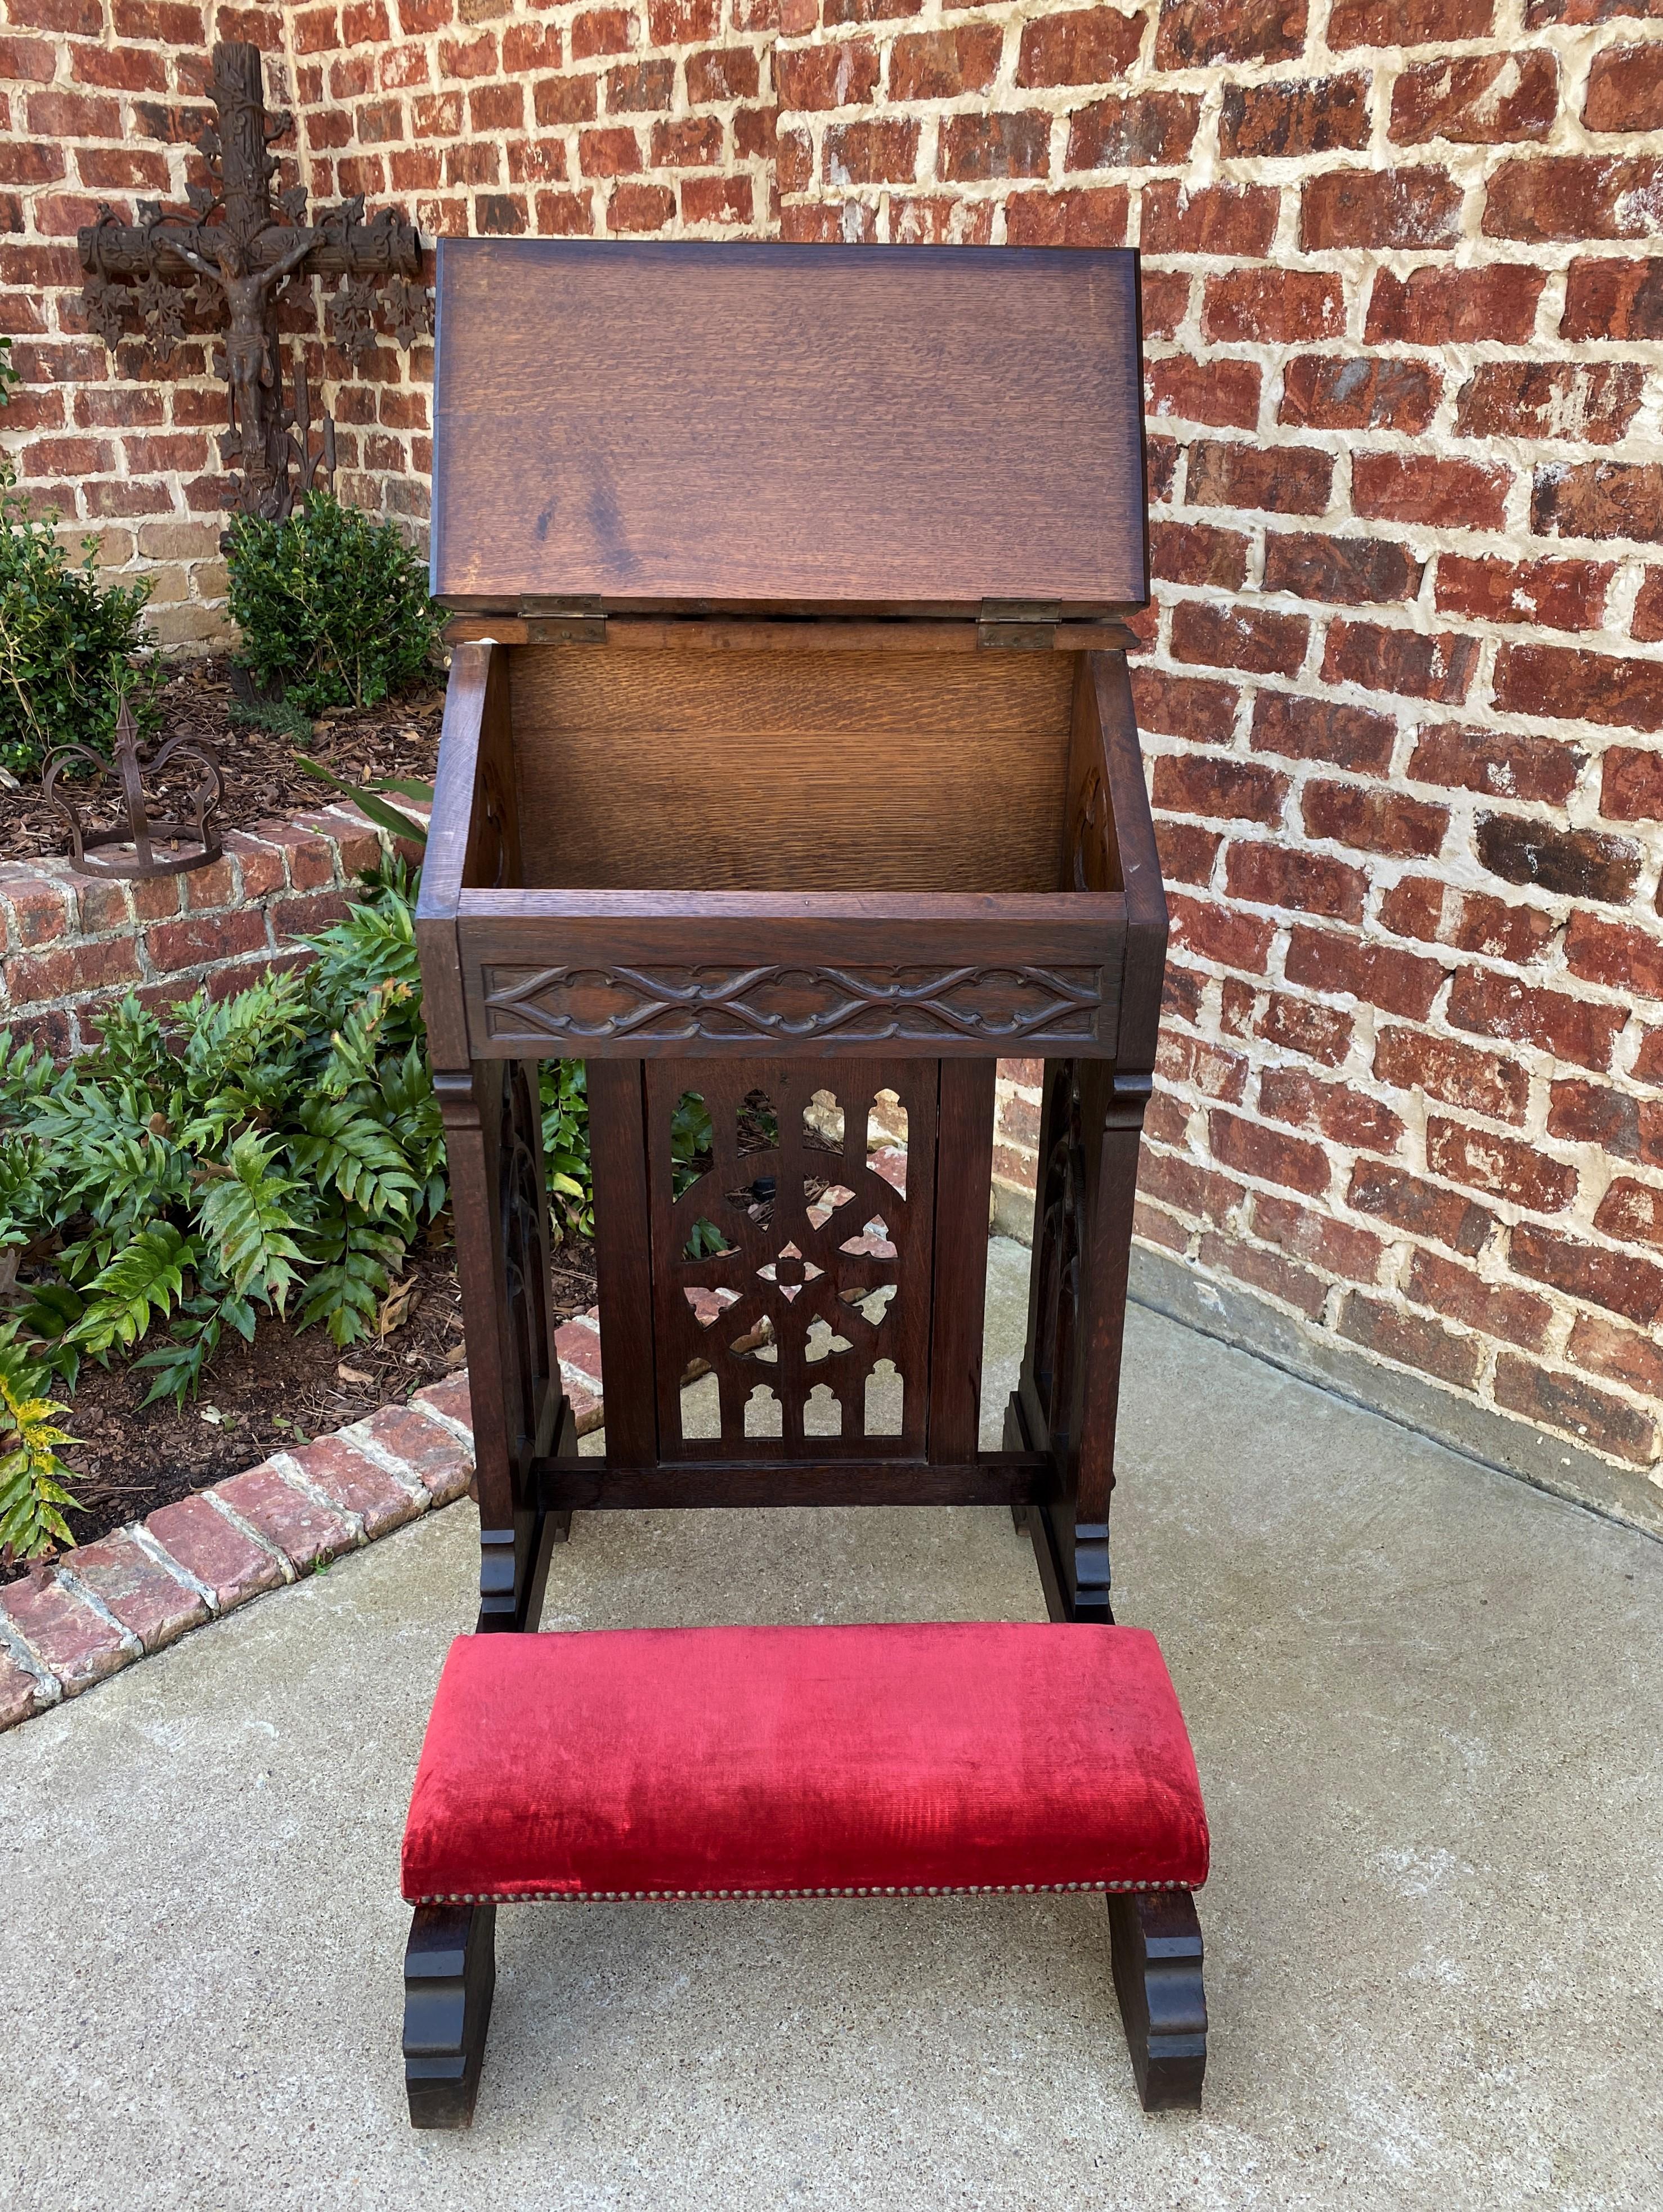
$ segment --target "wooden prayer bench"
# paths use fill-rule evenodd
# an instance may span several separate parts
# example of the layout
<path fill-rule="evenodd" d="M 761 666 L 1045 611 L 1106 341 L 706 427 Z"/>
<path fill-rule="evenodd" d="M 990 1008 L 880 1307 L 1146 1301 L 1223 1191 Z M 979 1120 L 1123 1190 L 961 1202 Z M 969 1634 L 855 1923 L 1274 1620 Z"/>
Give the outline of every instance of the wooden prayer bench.
<path fill-rule="evenodd" d="M 1191 1894 L 1207 1876 L 1208 1835 L 1196 1770 L 1178 1703 L 1154 1636 L 1133 1628 L 1016 1623 L 614 1631 L 458 1638 L 446 1659 L 421 1759 L 404 1842 L 403 1894 L 417 1909 L 406 1955 L 405 2057 L 410 2118 L 421 2128 L 470 2123 L 491 2008 L 495 1909 L 501 1904 L 907 1897 L 1065 1891 L 1108 1894 L 1114 1977 L 1139 2093 L 1146 2109 L 1199 2105 L 1205 2046 L 1201 1938 Z"/>
<path fill-rule="evenodd" d="M 416 928 L 436 1090 L 445 1119 L 472 1397 L 481 1540 L 479 1631 L 448 1662 L 407 1840 L 409 2086 L 418 2124 L 461 2124 L 471 2106 L 489 2001 L 495 1900 L 524 1893 L 901 1891 L 1084 1885 L 1109 1893 L 1116 1980 L 1146 2103 L 1195 2102 L 1205 2052 L 1199 1936 L 1189 1891 L 1205 1872 L 1205 1829 L 1183 1727 L 1153 1644 L 1112 1626 L 1108 1528 L 1138 1149 L 1155 1060 L 1168 924 L 1126 660 L 1149 589 L 1137 256 L 1120 252 L 472 240 L 439 247 L 433 578 L 454 652 Z M 1051 1626 L 537 1635 L 549 1560 L 578 1514 L 667 1506 L 1004 1505 L 1030 1539 Z M 581 1455 L 553 1342 L 538 1062 L 586 1060 L 605 1431 L 599 1455 Z M 998 1060 L 1043 1061 L 1029 1327 L 998 1449 L 983 1448 L 980 1365 Z M 656 1729 L 666 1704 L 702 1741 L 732 1733 L 736 1772 L 756 1792 L 755 1836 L 737 1835 L 720 1776 L 690 1804 L 684 1764 Z M 609 1794 L 628 1768 L 641 1847 L 631 1859 Z M 830 1842 L 798 1832 L 792 1809 L 820 1791 Z M 968 1784 L 997 1783 L 990 1821 Z"/>

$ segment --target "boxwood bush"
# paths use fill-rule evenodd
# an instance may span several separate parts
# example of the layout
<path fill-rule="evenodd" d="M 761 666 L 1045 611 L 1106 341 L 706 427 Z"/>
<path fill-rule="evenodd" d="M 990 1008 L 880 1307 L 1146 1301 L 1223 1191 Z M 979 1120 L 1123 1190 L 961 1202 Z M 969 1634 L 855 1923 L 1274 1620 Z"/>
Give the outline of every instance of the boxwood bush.
<path fill-rule="evenodd" d="M 240 515 L 232 523 L 228 558 L 230 613 L 243 634 L 239 659 L 268 696 L 278 696 L 307 715 L 378 703 L 419 679 L 433 654 L 443 615 L 429 600 L 424 565 L 399 529 L 341 503 L 332 494 L 318 491 L 281 523 Z"/>
<path fill-rule="evenodd" d="M 56 514 L 37 515 L 18 490 L 10 460 L 0 456 L 0 766 L 15 778 L 34 773 L 52 747 L 75 741 L 108 753 L 123 693 L 130 696 L 142 731 L 156 721 L 155 695 L 165 672 L 145 647 L 142 621 L 149 594 L 149 581 L 101 588 L 96 579 L 97 539 L 86 538 L 78 562 L 56 535 Z M 9 361 L 9 339 L 0 339 L 0 406 L 18 380 Z"/>

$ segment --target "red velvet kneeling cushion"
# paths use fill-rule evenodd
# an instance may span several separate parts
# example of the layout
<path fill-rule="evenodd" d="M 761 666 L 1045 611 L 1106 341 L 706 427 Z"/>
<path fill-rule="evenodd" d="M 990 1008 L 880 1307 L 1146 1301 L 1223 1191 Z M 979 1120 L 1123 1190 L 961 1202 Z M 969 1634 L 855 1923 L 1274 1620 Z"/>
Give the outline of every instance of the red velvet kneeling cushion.
<path fill-rule="evenodd" d="M 403 1845 L 403 1894 L 410 1901 L 1011 1889 L 1198 1887 L 1208 1873 L 1208 1835 L 1195 1765 L 1177 1700 L 1154 1636 L 1139 1629 L 1091 1626 L 971 1624 L 693 1629 L 462 1636 L 450 1648 L 428 1729 Z"/>

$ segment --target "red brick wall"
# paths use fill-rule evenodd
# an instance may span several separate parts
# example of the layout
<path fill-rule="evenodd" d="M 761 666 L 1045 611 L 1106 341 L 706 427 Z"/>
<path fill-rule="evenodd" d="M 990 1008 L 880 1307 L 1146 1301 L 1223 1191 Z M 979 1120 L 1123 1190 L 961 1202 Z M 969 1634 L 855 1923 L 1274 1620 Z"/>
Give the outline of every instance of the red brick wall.
<path fill-rule="evenodd" d="M 1663 1380 L 1663 15 L 1642 0 L 1146 0 L 1143 6 L 951 9 L 913 0 L 669 0 L 507 10 L 484 0 L 333 0 L 217 17 L 219 28 L 261 39 L 300 107 L 299 170 L 314 191 L 398 198 L 427 229 L 1139 244 L 1144 251 L 1157 592 L 1138 686 L 1175 919 L 1168 1027 L 1146 1158 L 1142 1233 L 1205 1277 L 1250 1288 L 1295 1328 L 1656 1474 Z M 112 555 L 160 563 L 173 636 L 207 628 L 216 594 L 204 430 L 218 388 L 108 374 L 75 323 L 70 234 L 94 197 L 179 186 L 208 20 L 178 0 L 9 0 L 0 52 L 13 129 L 0 157 L 0 271 L 28 386 L 10 421 L 27 471 L 111 533 Z M 425 505 L 428 356 L 384 347 L 370 378 L 331 385 L 350 496 L 419 521 Z M 1034 1103 L 1020 1067 L 1006 1072 L 1003 1167 L 1021 1176 Z"/>
<path fill-rule="evenodd" d="M 246 988 L 267 969 L 311 957 L 294 951 L 294 939 L 324 929 L 347 912 L 360 873 L 380 860 L 387 841 L 352 808 L 343 806 L 228 836 L 222 859 L 195 873 L 132 883 L 77 872 L 67 860 L 0 863 L 0 1032 L 30 1040 L 63 1059 L 95 1042 L 99 1012 L 131 991 L 153 1007 L 167 1007 L 207 987 L 217 995 Z"/>

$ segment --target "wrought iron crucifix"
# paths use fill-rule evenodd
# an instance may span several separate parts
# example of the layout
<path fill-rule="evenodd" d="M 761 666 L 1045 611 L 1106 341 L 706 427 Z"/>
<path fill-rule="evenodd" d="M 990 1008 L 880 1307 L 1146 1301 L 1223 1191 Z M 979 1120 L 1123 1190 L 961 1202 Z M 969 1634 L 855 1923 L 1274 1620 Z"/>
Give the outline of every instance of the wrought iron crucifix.
<path fill-rule="evenodd" d="M 246 43 L 216 44 L 208 91 L 218 117 L 197 138 L 210 183 L 186 188 L 191 214 L 166 212 L 159 201 L 137 202 L 138 222 L 124 224 L 107 206 L 77 236 L 82 265 L 89 273 L 82 295 L 88 326 L 113 350 L 136 307 L 155 353 L 166 360 L 184 334 L 182 287 L 194 283 L 197 305 L 220 313 L 226 326 L 222 356 L 214 364 L 229 386 L 230 427 L 221 441 L 221 459 L 237 473 L 230 504 L 243 512 L 280 520 L 334 463 L 334 422 L 323 416 L 316 449 L 304 365 L 296 362 L 292 403 L 285 400 L 276 311 L 278 293 L 296 278 L 320 276 L 343 280 L 329 303 L 329 334 L 356 367 L 374 349 L 376 285 L 398 342 L 404 349 L 431 326 L 428 295 L 421 281 L 421 246 L 415 228 L 391 209 L 365 221 L 362 195 L 320 210 L 308 225 L 305 187 L 271 196 L 277 161 L 270 146 L 291 127 L 288 115 L 266 116 L 260 50 Z"/>

